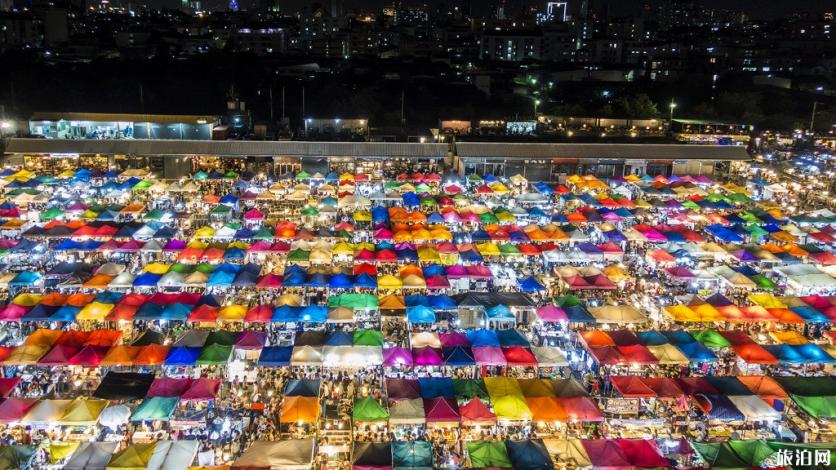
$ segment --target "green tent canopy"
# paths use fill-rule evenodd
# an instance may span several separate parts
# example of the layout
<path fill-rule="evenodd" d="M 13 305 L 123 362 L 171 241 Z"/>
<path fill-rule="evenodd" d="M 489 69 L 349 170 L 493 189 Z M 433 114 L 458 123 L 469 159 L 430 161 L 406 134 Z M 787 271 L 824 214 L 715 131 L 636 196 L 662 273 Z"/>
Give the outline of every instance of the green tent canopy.
<path fill-rule="evenodd" d="M 521 255 L 521 253 L 517 247 L 513 244 L 509 243 L 504 243 L 499 246 L 500 254 L 508 256 L 514 256 Z"/>
<path fill-rule="evenodd" d="M 739 458 L 753 467 L 760 467 L 765 460 L 775 453 L 775 450 L 768 446 L 766 442 L 761 440 L 728 440 L 728 444 L 734 452 Z"/>
<path fill-rule="evenodd" d="M 482 399 L 488 399 L 489 397 L 484 381 L 480 379 L 453 379 L 453 385 L 456 396 L 458 399 L 467 401 L 475 397 Z"/>
<path fill-rule="evenodd" d="M 731 343 L 714 329 L 706 329 L 692 332 L 693 337 L 705 346 L 712 349 L 718 349 L 730 347 Z"/>
<path fill-rule="evenodd" d="M 315 207 L 311 206 L 308 206 L 303 208 L 300 212 L 301 215 L 306 216 L 315 216 L 319 214 L 319 210 Z"/>
<path fill-rule="evenodd" d="M 311 178 L 311 175 L 307 172 L 303 170 L 296 174 L 295 178 L 299 180 L 307 180 Z"/>
<path fill-rule="evenodd" d="M 742 193 L 734 193 L 728 196 L 728 200 L 738 203 L 745 204 L 751 203 L 752 201 L 748 196 Z"/>
<path fill-rule="evenodd" d="M 230 359 L 232 352 L 233 346 L 220 344 L 211 344 L 203 348 L 196 362 L 199 365 L 215 365 L 226 364 Z"/>
<path fill-rule="evenodd" d="M 330 296 L 328 300 L 328 308 L 345 307 L 355 310 L 373 310 L 378 308 L 378 298 L 375 296 L 370 294 L 347 293 L 334 296 Z"/>
<path fill-rule="evenodd" d="M 235 172 L 231 170 L 225 173 L 223 177 L 225 179 L 234 179 L 238 178 L 238 174 Z"/>
<path fill-rule="evenodd" d="M 210 274 L 214 271 L 215 267 L 214 265 L 204 262 L 200 263 L 196 266 L 195 271 L 200 272 L 204 274 Z"/>
<path fill-rule="evenodd" d="M 430 470 L 433 468 L 433 458 L 432 443 L 425 441 L 414 441 L 410 442 L 392 442 L 391 447 L 393 469 Z"/>
<path fill-rule="evenodd" d="M 358 346 L 382 346 L 384 342 L 384 337 L 382 331 L 368 330 L 358 330 L 353 332 L 353 345 Z"/>
<path fill-rule="evenodd" d="M 182 274 L 187 274 L 192 272 L 195 268 L 194 266 L 181 263 L 179 262 L 172 265 L 169 270 L 170 272 L 174 272 Z"/>
<path fill-rule="evenodd" d="M 153 210 L 147 213 L 144 217 L 145 220 L 159 220 L 166 216 L 166 212 L 163 211 L 159 209 L 153 209 Z"/>
<path fill-rule="evenodd" d="M 215 344 L 227 346 L 233 346 L 236 341 L 236 334 L 232 332 L 223 330 L 216 330 L 210 332 L 205 341 L 205 345 L 211 345 Z"/>
<path fill-rule="evenodd" d="M 495 215 L 493 213 L 489 212 L 484 212 L 486 213 L 479 214 L 480 222 L 484 224 L 494 223 L 498 223 L 499 221 Z"/>
<path fill-rule="evenodd" d="M 53 220 L 63 215 L 64 211 L 60 209 L 56 208 L 51 208 L 41 214 L 40 219 L 43 220 Z"/>
<path fill-rule="evenodd" d="M 389 413 L 375 400 L 371 397 L 366 397 L 361 399 L 355 400 L 353 410 L 353 420 L 357 422 L 370 422 L 387 421 L 389 418 Z"/>
<path fill-rule="evenodd" d="M 147 190 L 152 187 L 152 183 L 151 182 L 146 180 L 142 180 L 136 184 L 131 188 L 134 191 L 143 191 Z"/>
<path fill-rule="evenodd" d="M 228 206 L 223 204 L 220 204 L 216 206 L 210 211 L 210 214 L 217 215 L 223 214 L 227 214 L 232 212 L 232 208 Z"/>
<path fill-rule="evenodd" d="M 0 447 L 0 470 L 14 470 L 26 468 L 29 468 L 31 461 L 37 450 L 37 446 L 21 445 L 4 445 Z"/>
<path fill-rule="evenodd" d="M 260 240 L 271 241 L 274 237 L 274 233 L 268 227 L 264 226 L 254 233 L 252 238 L 255 240 Z"/>
<path fill-rule="evenodd" d="M 560 307 L 571 307 L 578 306 L 582 305 L 581 301 L 576 296 L 572 295 L 565 295 L 555 299 L 556 305 Z"/>
<path fill-rule="evenodd" d="M 305 262 L 309 261 L 310 257 L 310 252 L 298 248 L 293 250 L 288 253 L 287 260 L 293 262 Z"/>
<path fill-rule="evenodd" d="M 696 442 L 691 442 L 692 446 L 699 456 L 714 470 L 739 470 L 749 469 L 750 466 L 738 456 L 727 442 L 702 443 Z"/>
<path fill-rule="evenodd" d="M 749 277 L 759 288 L 766 290 L 773 290 L 777 287 L 775 283 L 762 274 L 757 274 Z"/>
<path fill-rule="evenodd" d="M 803 410 L 807 413 L 816 418 L 821 418 L 832 419 L 836 418 L 836 396 L 807 396 L 791 395 L 792 400 Z"/>
<path fill-rule="evenodd" d="M 179 401 L 179 397 L 153 397 L 149 398 L 145 398 L 134 411 L 130 419 L 135 422 L 137 421 L 156 420 L 167 421 L 172 415 Z"/>
<path fill-rule="evenodd" d="M 479 182 L 483 181 L 483 178 L 479 175 L 474 173 L 467 176 L 467 180 L 473 182 Z"/>
<path fill-rule="evenodd" d="M 504 442 L 500 441 L 472 441 L 467 443 L 467 449 L 471 462 L 471 468 L 493 468 L 497 467 L 504 468 L 512 468 L 513 466 L 508 456 L 506 447 Z"/>

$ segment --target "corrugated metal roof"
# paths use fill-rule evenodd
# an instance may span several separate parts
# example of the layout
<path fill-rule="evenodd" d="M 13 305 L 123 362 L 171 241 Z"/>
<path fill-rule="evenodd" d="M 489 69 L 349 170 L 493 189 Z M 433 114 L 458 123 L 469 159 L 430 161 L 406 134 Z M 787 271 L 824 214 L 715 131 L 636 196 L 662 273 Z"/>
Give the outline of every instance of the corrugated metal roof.
<path fill-rule="evenodd" d="M 44 154 L 49 153 L 104 154 L 117 155 L 211 155 L 235 157 L 240 156 L 303 156 L 414 157 L 443 158 L 447 156 L 448 144 L 393 143 L 365 142 L 360 143 L 342 142 L 266 141 L 240 141 L 236 140 L 222 141 L 187 140 L 69 140 L 47 139 L 16 139 L 10 139 L 6 148 L 6 153 Z"/>
<path fill-rule="evenodd" d="M 458 142 L 456 145 L 457 155 L 464 158 L 473 157 L 523 158 L 630 159 L 669 160 L 747 160 L 751 158 L 745 148 L 737 146 L 665 144 L 554 143 L 504 143 Z"/>

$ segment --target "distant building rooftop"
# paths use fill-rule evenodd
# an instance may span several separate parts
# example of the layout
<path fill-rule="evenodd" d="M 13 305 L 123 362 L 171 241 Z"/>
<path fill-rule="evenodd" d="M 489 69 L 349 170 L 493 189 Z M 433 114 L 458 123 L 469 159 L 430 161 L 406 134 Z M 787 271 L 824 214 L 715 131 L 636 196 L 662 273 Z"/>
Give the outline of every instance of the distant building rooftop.
<path fill-rule="evenodd" d="M 69 112 L 35 112 L 30 119 L 32 121 L 58 121 L 62 120 L 73 121 L 114 122 L 147 122 L 163 124 L 204 124 L 213 123 L 219 120 L 218 116 L 204 115 L 179 115 L 157 114 L 105 113 Z"/>
<path fill-rule="evenodd" d="M 457 156 L 464 158 L 484 157 L 501 158 L 560 158 L 591 159 L 638 159 L 661 160 L 747 160 L 751 158 L 745 148 L 741 146 L 667 144 L 628 144 L 606 143 L 503 143 L 459 142 L 456 144 Z"/>

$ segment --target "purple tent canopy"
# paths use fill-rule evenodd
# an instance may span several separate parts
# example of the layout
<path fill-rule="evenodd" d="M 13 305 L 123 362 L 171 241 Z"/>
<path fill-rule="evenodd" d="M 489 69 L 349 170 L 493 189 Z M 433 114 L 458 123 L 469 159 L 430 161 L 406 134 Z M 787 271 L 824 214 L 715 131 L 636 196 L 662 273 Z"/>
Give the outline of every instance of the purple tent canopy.
<path fill-rule="evenodd" d="M 544 322 L 553 322 L 568 321 L 568 317 L 566 313 L 560 308 L 551 304 L 546 306 L 540 307 L 537 308 L 537 314 L 540 319 Z"/>
<path fill-rule="evenodd" d="M 235 347 L 236 349 L 251 350 L 256 350 L 261 349 L 264 347 L 266 340 L 266 333 L 259 331 L 246 331 L 236 340 Z"/>
<path fill-rule="evenodd" d="M 386 367 L 400 367 L 405 366 L 410 368 L 413 364 L 413 360 L 411 352 L 408 349 L 399 347 L 394 347 L 392 348 L 385 348 L 383 351 L 383 362 Z"/>
<path fill-rule="evenodd" d="M 443 364 L 443 360 L 441 350 L 430 347 L 424 347 L 422 348 L 413 348 L 413 363 L 417 366 L 440 366 Z"/>
<path fill-rule="evenodd" d="M 460 265 L 454 265 L 446 268 L 445 272 L 449 280 L 450 279 L 457 279 L 464 278 L 468 277 L 468 273 L 465 267 Z"/>
<path fill-rule="evenodd" d="M 680 209 L 683 207 L 681 203 L 674 199 L 668 199 L 665 203 L 665 207 L 672 209 Z"/>
<path fill-rule="evenodd" d="M 475 362 L 481 366 L 503 366 L 507 365 L 506 359 L 500 347 L 474 347 L 472 350 Z"/>
<path fill-rule="evenodd" d="M 443 214 L 443 216 L 444 220 L 449 223 L 457 223 L 461 222 L 461 218 L 457 212 L 455 211 L 449 211 Z"/>
<path fill-rule="evenodd" d="M 416 249 L 414 244 L 413 243 L 405 242 L 395 243 L 394 249 L 397 251 L 400 250 L 414 250 Z"/>
<path fill-rule="evenodd" d="M 421 398 L 419 381 L 414 379 L 386 378 L 386 389 L 389 400 L 412 399 Z"/>
<path fill-rule="evenodd" d="M 163 251 L 182 251 L 187 247 L 187 243 L 183 241 L 175 239 L 171 239 L 173 240 L 169 240 L 163 248 Z"/>
<path fill-rule="evenodd" d="M 458 346 L 467 347 L 471 345 L 465 334 L 460 332 L 451 332 L 449 333 L 440 333 L 439 336 L 441 343 L 443 347 L 454 347 Z"/>
<path fill-rule="evenodd" d="M 743 262 L 755 262 L 760 261 L 756 257 L 747 250 L 743 249 L 735 250 L 730 253 L 739 260 Z"/>
<path fill-rule="evenodd" d="M 667 237 L 666 237 L 655 229 L 651 229 L 641 233 L 650 241 L 654 241 L 654 242 L 658 241 L 660 242 L 667 241 Z"/>

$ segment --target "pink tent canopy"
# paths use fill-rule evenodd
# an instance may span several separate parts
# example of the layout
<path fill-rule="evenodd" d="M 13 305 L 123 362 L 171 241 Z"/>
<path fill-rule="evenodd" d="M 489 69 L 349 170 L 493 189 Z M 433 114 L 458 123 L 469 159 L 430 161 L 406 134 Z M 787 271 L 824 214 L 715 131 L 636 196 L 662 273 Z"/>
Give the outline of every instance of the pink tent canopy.
<path fill-rule="evenodd" d="M 187 401 L 202 401 L 215 399 L 220 386 L 220 379 L 202 378 L 198 378 L 193 381 L 188 389 L 181 397 L 182 400 Z"/>
<path fill-rule="evenodd" d="M 235 349 L 250 350 L 258 350 L 264 347 L 266 340 L 266 332 L 248 330 L 238 337 L 235 344 Z M 269 306 L 264 305 L 259 307 L 267 307 L 269 310 Z M 270 313 L 272 316 L 272 311 L 270 308 Z"/>
<path fill-rule="evenodd" d="M 256 253 L 261 252 L 271 252 L 271 243 L 263 240 L 261 240 L 256 242 L 249 246 L 247 251 Z"/>
<path fill-rule="evenodd" d="M 282 277 L 276 274 L 271 273 L 266 275 L 264 275 L 257 283 L 255 287 L 264 289 L 267 288 L 277 288 L 281 287 L 282 283 Z"/>
<path fill-rule="evenodd" d="M 459 346 L 466 347 L 471 345 L 467 338 L 466 335 L 460 332 L 451 332 L 447 333 L 439 333 L 440 340 L 443 347 L 454 347 Z"/>
<path fill-rule="evenodd" d="M 38 360 L 37 364 L 48 366 L 63 365 L 67 364 L 71 358 L 77 354 L 82 348 L 78 346 L 74 346 L 57 344 L 46 354 L 42 358 Z"/>
<path fill-rule="evenodd" d="M 449 210 L 443 214 L 443 219 L 444 217 L 445 222 L 452 223 L 459 223 L 463 220 L 462 219 L 458 213 L 454 210 Z"/>
<path fill-rule="evenodd" d="M 151 386 L 146 395 L 148 397 L 180 397 L 188 390 L 192 383 L 192 378 L 176 378 L 160 377 L 154 379 Z"/>
<path fill-rule="evenodd" d="M 412 355 L 409 349 L 398 347 L 391 348 L 383 348 L 383 362 L 386 367 L 399 367 L 403 366 L 410 367 L 413 365 L 413 360 Z"/>
<path fill-rule="evenodd" d="M 460 414 L 457 402 L 451 398 L 437 397 L 423 400 L 426 420 L 429 423 L 437 422 L 451 423 L 453 422 L 458 423 L 460 420 Z"/>
<path fill-rule="evenodd" d="M 4 308 L 0 312 L 0 321 L 17 321 L 21 319 L 32 307 L 26 307 L 15 304 L 10 304 Z"/>
<path fill-rule="evenodd" d="M 490 347 L 476 347 L 472 348 L 474 359 L 477 364 L 481 366 L 506 366 L 507 362 L 501 348 L 492 346 Z"/>
<path fill-rule="evenodd" d="M 259 220 L 264 219 L 264 214 L 260 211 L 259 210 L 254 208 L 246 212 L 245 211 L 244 218 L 246 220 Z"/>
<path fill-rule="evenodd" d="M 450 287 L 450 283 L 444 276 L 438 275 L 434 275 L 426 278 L 426 285 L 428 289 L 445 289 Z"/>
<path fill-rule="evenodd" d="M 623 449 L 614 441 L 605 439 L 599 439 L 593 440 L 583 439 L 582 443 L 588 455 L 590 460 L 595 468 L 605 468 L 608 470 L 632 470 L 633 467 L 625 454 Z"/>
<path fill-rule="evenodd" d="M 6 424 L 20 421 L 39 400 L 35 398 L 13 398 L 9 398 L 0 403 L 0 423 Z"/>
<path fill-rule="evenodd" d="M 412 352 L 414 365 L 419 366 L 439 366 L 443 364 L 443 358 L 440 349 L 429 347 L 425 347 L 421 348 L 413 348 Z"/>
<path fill-rule="evenodd" d="M 106 346 L 85 346 L 79 353 L 73 356 L 69 361 L 69 365 L 78 366 L 94 367 L 98 366 L 102 359 L 107 353 L 110 347 Z"/>
<path fill-rule="evenodd" d="M 392 233 L 389 229 L 383 228 L 381 228 L 374 231 L 374 237 L 375 239 L 386 240 L 392 239 Z"/>
<path fill-rule="evenodd" d="M 467 271 L 465 267 L 460 265 L 454 265 L 446 268 L 445 272 L 449 280 L 450 279 L 457 279 L 464 278 L 468 276 Z"/>
<path fill-rule="evenodd" d="M 0 394 L 3 398 L 7 398 L 14 390 L 17 386 L 20 381 L 21 381 L 21 377 L 13 377 L 9 378 L 0 378 Z"/>
<path fill-rule="evenodd" d="M 466 267 L 467 272 L 469 277 L 473 279 L 484 279 L 488 280 L 493 278 L 492 273 L 488 267 L 483 265 L 471 265 Z"/>
<path fill-rule="evenodd" d="M 568 321 L 568 317 L 566 313 L 560 308 L 556 306 L 552 305 L 548 305 L 541 307 L 537 308 L 537 314 L 541 321 L 549 323 L 549 322 L 553 322 Z"/>

